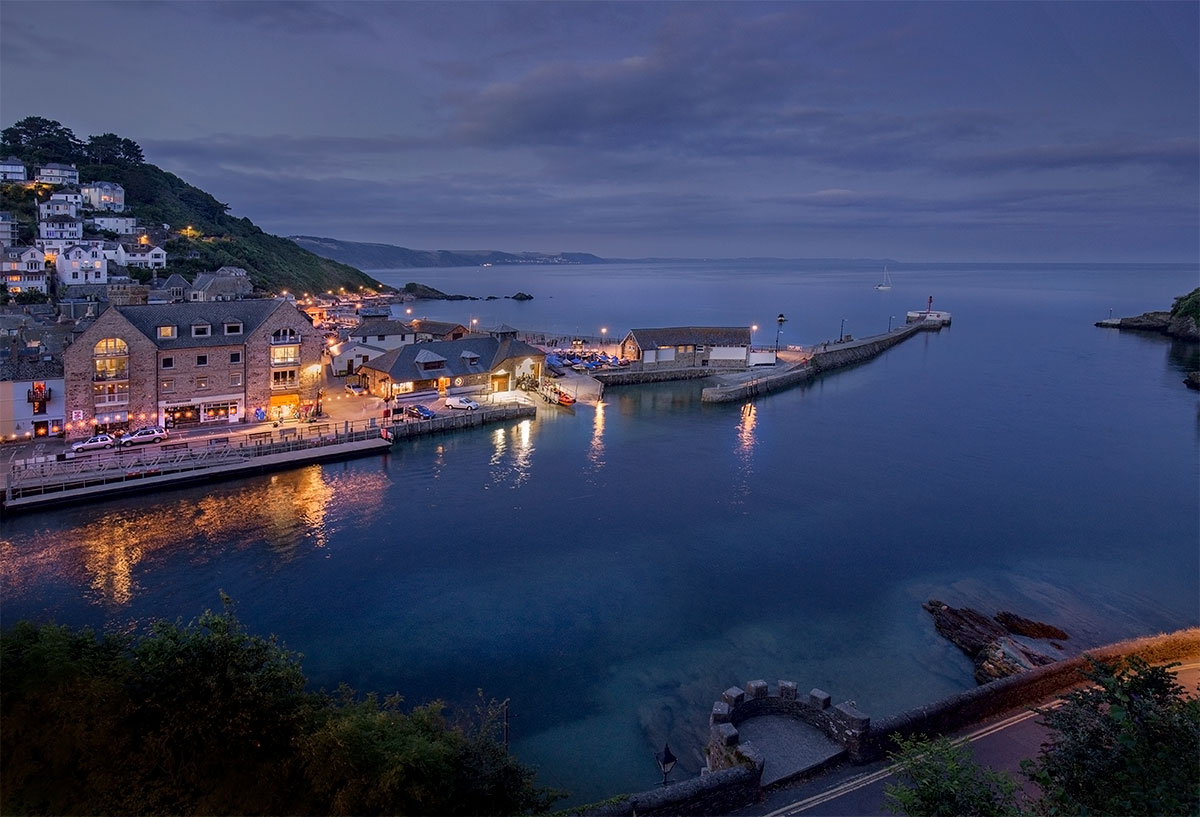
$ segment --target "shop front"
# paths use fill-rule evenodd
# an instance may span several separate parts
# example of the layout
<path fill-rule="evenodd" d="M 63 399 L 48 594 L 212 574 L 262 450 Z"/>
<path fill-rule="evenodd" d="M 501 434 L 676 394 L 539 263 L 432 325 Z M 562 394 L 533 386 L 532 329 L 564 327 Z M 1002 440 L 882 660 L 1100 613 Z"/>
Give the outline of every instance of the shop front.
<path fill-rule="evenodd" d="M 271 395 L 267 413 L 270 420 L 281 421 L 297 418 L 300 413 L 300 400 L 298 394 Z"/>

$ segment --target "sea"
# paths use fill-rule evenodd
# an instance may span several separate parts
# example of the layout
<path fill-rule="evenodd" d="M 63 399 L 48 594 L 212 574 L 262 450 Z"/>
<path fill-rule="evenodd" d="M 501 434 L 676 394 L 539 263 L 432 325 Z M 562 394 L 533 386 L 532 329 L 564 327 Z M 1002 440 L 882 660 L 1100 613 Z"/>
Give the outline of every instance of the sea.
<path fill-rule="evenodd" d="M 673 779 L 699 772 L 711 705 L 726 688 L 759 678 L 819 688 L 877 718 L 975 686 L 971 661 L 936 633 L 922 603 L 932 598 L 990 613 L 1007 610 L 1065 628 L 1064 656 L 1116 640 L 1200 625 L 1200 420 L 1197 395 L 1183 386 L 1184 372 L 1198 367 L 1198 348 L 1158 336 L 1096 328 L 1099 319 L 1167 308 L 1200 280 L 1197 265 L 888 263 L 894 289 L 876 291 L 883 269 L 873 262 L 714 261 L 379 271 L 372 274 L 392 286 L 414 281 L 479 300 L 421 301 L 395 307 L 396 314 L 486 327 L 507 324 L 532 337 L 601 336 L 618 341 L 633 328 L 695 325 L 756 326 L 756 345 L 801 345 L 880 333 L 929 303 L 954 315 L 951 327 L 915 336 L 870 361 L 746 403 L 704 404 L 698 381 L 607 388 L 600 404 L 539 410 L 537 419 L 400 442 L 385 455 L 6 518 L 0 536 L 0 624 L 24 618 L 137 633 L 155 618 L 190 620 L 230 595 L 249 630 L 275 635 L 299 654 L 314 688 L 352 687 L 469 708 L 482 695 L 509 703 L 509 749 L 576 804 L 652 787 L 661 778 L 653 756 L 666 742 L 680 758 Z"/>

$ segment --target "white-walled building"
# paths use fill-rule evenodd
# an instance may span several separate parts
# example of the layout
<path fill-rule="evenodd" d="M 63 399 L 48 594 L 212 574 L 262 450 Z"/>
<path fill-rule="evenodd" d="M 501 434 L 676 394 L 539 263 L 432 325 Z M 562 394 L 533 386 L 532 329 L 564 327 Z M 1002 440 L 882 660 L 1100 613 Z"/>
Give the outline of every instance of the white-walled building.
<path fill-rule="evenodd" d="M 417 339 L 417 333 L 412 325 L 399 321 L 377 318 L 364 321 L 349 332 L 348 337 L 350 341 L 368 345 L 385 350 L 390 350 L 415 343 Z"/>
<path fill-rule="evenodd" d="M 39 168 L 36 176 L 36 180 L 43 183 L 60 185 L 65 184 L 79 184 L 79 176 L 77 168 L 73 165 L 67 165 L 59 163 L 50 163 Z"/>
<path fill-rule="evenodd" d="M 353 374 L 363 364 L 384 354 L 387 350 L 380 347 L 348 340 L 331 346 L 327 350 L 330 360 L 331 371 L 333 375 L 339 376 Z"/>
<path fill-rule="evenodd" d="M 79 209 L 78 205 L 67 199 L 59 199 L 54 197 L 44 202 L 38 203 L 39 220 L 45 220 L 53 216 L 62 215 L 66 215 L 74 218 L 79 215 Z"/>
<path fill-rule="evenodd" d="M 108 260 L 100 248 L 75 245 L 57 254 L 55 265 L 58 280 L 64 285 L 93 284 L 103 284 L 108 282 Z"/>
<path fill-rule="evenodd" d="M 11 156 L 0 162 L 0 181 L 27 181 L 27 172 L 24 164 L 16 156 Z"/>
<path fill-rule="evenodd" d="M 42 239 L 50 241 L 68 241 L 74 243 L 82 239 L 82 220 L 75 216 L 64 214 L 47 217 L 39 221 L 39 234 Z"/>
<path fill-rule="evenodd" d="M 3 282 L 10 293 L 34 291 L 48 292 L 48 285 L 44 262 L 44 254 L 35 247 L 24 247 L 6 246 L 0 256 L 0 272 Z"/>
<path fill-rule="evenodd" d="M 166 268 L 166 252 L 158 246 L 152 245 L 130 244 L 120 244 L 117 253 L 117 262 L 123 266 L 153 269 Z"/>
<path fill-rule="evenodd" d="M 11 213 L 6 211 L 0 211 L 0 247 L 8 247 L 16 244 L 18 237 L 18 224 L 12 217 Z"/>
<path fill-rule="evenodd" d="M 81 186 L 81 191 L 84 198 L 92 209 L 116 212 L 122 212 L 125 208 L 125 192 L 122 186 L 113 182 L 99 181 Z"/>
<path fill-rule="evenodd" d="M 122 235 L 134 235 L 140 232 L 136 217 L 128 216 L 105 215 L 92 217 L 89 221 L 97 230 L 111 231 Z"/>

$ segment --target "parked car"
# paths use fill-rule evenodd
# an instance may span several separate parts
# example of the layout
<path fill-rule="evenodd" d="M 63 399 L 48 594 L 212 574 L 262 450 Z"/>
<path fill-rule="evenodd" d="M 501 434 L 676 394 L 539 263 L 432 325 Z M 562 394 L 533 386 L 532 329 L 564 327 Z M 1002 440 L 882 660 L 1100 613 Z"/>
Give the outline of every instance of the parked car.
<path fill-rule="evenodd" d="M 430 419 L 436 416 L 435 412 L 423 405 L 418 404 L 406 406 L 403 411 L 403 416 L 418 420 Z"/>
<path fill-rule="evenodd" d="M 111 449 L 117 444 L 115 438 L 109 434 L 105 433 L 90 437 L 89 439 L 73 443 L 71 447 L 72 452 L 77 452 L 100 449 Z"/>
<path fill-rule="evenodd" d="M 475 410 L 479 408 L 478 403 L 468 397 L 462 396 L 450 396 L 445 399 L 445 407 L 454 409 Z"/>
<path fill-rule="evenodd" d="M 169 434 L 167 430 L 161 426 L 149 426 L 140 428 L 122 438 L 120 444 L 124 446 L 134 445 L 153 442 L 157 443 L 167 438 Z"/>
<path fill-rule="evenodd" d="M 367 389 L 359 383 L 345 383 L 345 390 L 351 394 L 360 396 L 367 394 Z"/>

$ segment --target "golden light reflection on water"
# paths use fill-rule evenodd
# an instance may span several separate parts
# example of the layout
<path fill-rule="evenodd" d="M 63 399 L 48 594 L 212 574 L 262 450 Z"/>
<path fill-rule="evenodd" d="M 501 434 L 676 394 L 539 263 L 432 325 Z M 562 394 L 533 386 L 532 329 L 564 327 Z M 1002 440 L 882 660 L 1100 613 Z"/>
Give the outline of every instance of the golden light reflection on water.
<path fill-rule="evenodd" d="M 499 428 L 492 432 L 493 451 L 490 461 L 492 482 L 496 484 L 509 484 L 513 487 L 517 487 L 524 483 L 529 477 L 532 465 L 532 455 L 534 451 L 532 421 L 525 420 L 510 429 Z"/>
<path fill-rule="evenodd" d="M 740 451 L 746 456 L 752 453 L 756 442 L 755 429 L 757 423 L 756 414 L 756 407 L 752 402 L 742 406 L 738 428 L 738 438 Z"/>
<path fill-rule="evenodd" d="M 331 510 L 360 522 L 380 512 L 383 496 L 389 481 L 385 473 L 347 472 L 333 475 L 322 470 L 330 466 L 313 466 L 241 483 L 238 487 L 170 501 L 168 494 L 155 498 L 130 501 L 121 508 L 90 518 L 76 526 L 34 531 L 27 537 L 17 536 L 0 542 L 0 573 L 5 593 L 20 593 L 22 586 L 52 580 L 89 585 L 99 600 L 119 605 L 127 604 L 138 594 L 138 572 L 150 569 L 156 553 L 184 549 L 201 558 L 220 558 L 210 548 L 226 549 L 264 544 L 278 557 L 287 562 L 309 548 L 325 548 L 331 539 Z"/>
<path fill-rule="evenodd" d="M 596 405 L 593 423 L 593 432 L 589 452 L 589 460 L 598 468 L 603 467 L 605 463 L 604 454 L 604 440 L 603 440 L 605 421 L 604 413 L 605 405 L 602 401 L 598 401 Z"/>

